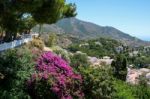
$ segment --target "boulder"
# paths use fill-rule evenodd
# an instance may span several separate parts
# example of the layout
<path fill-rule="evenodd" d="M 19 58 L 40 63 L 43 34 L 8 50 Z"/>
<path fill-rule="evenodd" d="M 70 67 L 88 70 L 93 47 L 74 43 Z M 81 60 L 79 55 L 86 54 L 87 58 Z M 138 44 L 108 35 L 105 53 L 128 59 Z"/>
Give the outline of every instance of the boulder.
<path fill-rule="evenodd" d="M 150 73 L 147 73 L 146 76 L 146 78 L 150 80 Z"/>

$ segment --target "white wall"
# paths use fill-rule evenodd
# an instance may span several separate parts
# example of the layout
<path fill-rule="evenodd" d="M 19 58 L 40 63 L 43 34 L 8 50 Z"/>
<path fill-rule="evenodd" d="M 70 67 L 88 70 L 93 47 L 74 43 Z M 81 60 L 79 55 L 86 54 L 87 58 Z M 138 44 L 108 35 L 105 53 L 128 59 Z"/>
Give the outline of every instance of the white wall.
<path fill-rule="evenodd" d="M 32 36 L 35 35 L 33 34 L 31 35 L 25 35 L 21 37 L 24 37 L 20 40 L 15 40 L 11 42 L 7 43 L 0 44 L 0 51 L 3 51 L 9 49 L 14 48 L 28 42 L 32 40 Z M 37 35 L 39 34 L 35 34 L 36 36 Z"/>

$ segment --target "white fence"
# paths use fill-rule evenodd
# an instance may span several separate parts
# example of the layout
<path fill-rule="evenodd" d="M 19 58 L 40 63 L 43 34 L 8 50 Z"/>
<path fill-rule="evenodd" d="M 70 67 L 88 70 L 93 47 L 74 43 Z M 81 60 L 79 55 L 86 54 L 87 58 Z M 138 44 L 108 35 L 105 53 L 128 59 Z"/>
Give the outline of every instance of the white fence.
<path fill-rule="evenodd" d="M 35 35 L 33 34 L 31 35 L 27 35 L 21 36 L 23 37 L 19 40 L 15 40 L 11 42 L 7 43 L 0 44 L 0 51 L 2 51 L 12 48 L 14 48 L 28 42 L 32 40 L 32 36 Z M 35 34 L 36 36 L 37 35 L 39 34 Z"/>

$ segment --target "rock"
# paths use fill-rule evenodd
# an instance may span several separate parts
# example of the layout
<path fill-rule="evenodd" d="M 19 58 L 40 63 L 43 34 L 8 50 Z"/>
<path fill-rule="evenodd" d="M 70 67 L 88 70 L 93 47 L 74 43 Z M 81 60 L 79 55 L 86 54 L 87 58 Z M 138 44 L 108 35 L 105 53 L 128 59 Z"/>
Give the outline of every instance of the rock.
<path fill-rule="evenodd" d="M 150 73 L 147 73 L 146 76 L 146 78 L 150 80 Z"/>
<path fill-rule="evenodd" d="M 150 69 L 145 68 L 141 68 L 139 71 L 143 73 L 149 73 L 150 71 Z"/>
<path fill-rule="evenodd" d="M 132 84 L 138 84 L 138 80 L 140 73 L 135 69 L 126 68 L 128 69 L 127 77 L 126 78 L 126 82 Z"/>
<path fill-rule="evenodd" d="M 48 47 L 44 47 L 44 51 L 51 51 L 53 50 Z"/>
<path fill-rule="evenodd" d="M 147 79 L 149 80 L 148 84 L 150 84 L 150 69 L 144 68 L 138 69 L 134 69 L 128 68 L 128 71 L 126 81 L 127 82 L 131 84 L 138 84 L 139 80 L 139 76 L 144 74 Z"/>

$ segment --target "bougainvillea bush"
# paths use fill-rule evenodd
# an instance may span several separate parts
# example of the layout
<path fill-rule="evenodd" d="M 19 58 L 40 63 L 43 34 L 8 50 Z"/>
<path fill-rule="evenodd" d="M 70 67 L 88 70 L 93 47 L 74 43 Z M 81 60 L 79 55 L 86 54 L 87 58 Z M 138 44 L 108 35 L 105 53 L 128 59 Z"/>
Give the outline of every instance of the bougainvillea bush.
<path fill-rule="evenodd" d="M 40 57 L 37 62 L 37 64 L 35 67 L 36 71 L 27 82 L 28 92 L 33 99 L 82 99 L 84 96 L 83 92 L 82 94 L 82 89 L 81 85 L 82 83 L 82 79 L 80 75 L 74 73 L 72 68 L 71 68 L 67 62 L 58 56 L 51 52 L 44 52 Z"/>

